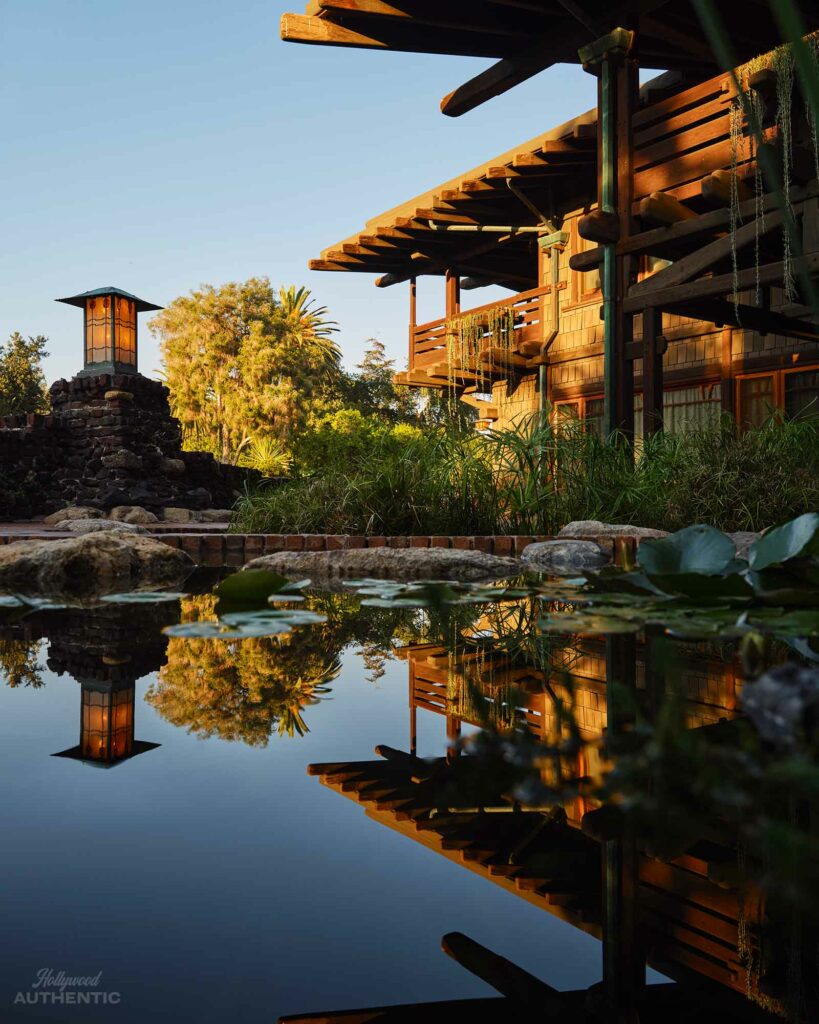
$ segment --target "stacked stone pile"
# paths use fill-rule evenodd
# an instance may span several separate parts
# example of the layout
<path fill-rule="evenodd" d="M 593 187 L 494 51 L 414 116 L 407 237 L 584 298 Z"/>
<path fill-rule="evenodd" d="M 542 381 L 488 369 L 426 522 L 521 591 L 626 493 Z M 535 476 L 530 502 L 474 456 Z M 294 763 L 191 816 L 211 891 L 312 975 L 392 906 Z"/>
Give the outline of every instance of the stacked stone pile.
<path fill-rule="evenodd" d="M 116 506 L 140 506 L 153 511 L 162 508 L 202 509 L 231 506 L 244 481 L 253 473 L 217 462 L 210 453 L 182 451 L 180 424 L 170 414 L 167 387 L 138 374 L 104 374 L 57 381 L 51 388 L 52 414 L 0 417 L 0 518 L 28 518 L 74 504 L 108 510 Z"/>

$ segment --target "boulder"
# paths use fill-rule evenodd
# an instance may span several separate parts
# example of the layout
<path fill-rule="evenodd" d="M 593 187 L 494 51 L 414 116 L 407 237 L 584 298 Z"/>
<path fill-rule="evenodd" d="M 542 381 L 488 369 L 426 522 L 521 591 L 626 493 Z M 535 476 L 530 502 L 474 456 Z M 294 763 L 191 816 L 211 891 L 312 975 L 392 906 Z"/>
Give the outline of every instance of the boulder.
<path fill-rule="evenodd" d="M 101 464 L 107 469 L 113 469 L 133 471 L 139 471 L 142 467 L 142 459 L 132 451 L 123 448 L 114 452 L 101 456 Z"/>
<path fill-rule="evenodd" d="M 263 556 L 248 562 L 244 569 L 265 569 L 290 577 L 320 580 L 370 578 L 380 578 L 398 581 L 433 580 L 484 581 L 519 575 L 520 565 L 515 559 L 495 556 L 478 551 L 437 548 L 382 548 L 339 550 L 325 552 L 280 552 Z"/>
<path fill-rule="evenodd" d="M 571 521 L 558 532 L 558 538 L 594 538 L 603 537 L 612 539 L 618 537 L 633 537 L 641 540 L 648 538 L 661 538 L 667 536 L 669 532 L 655 529 L 625 524 L 611 524 L 595 520 Z"/>
<path fill-rule="evenodd" d="M 594 541 L 567 539 L 558 539 L 528 544 L 521 553 L 521 560 L 527 568 L 562 576 L 600 568 L 610 562 L 610 555 Z"/>
<path fill-rule="evenodd" d="M 738 557 L 747 559 L 750 546 L 763 534 L 750 531 L 740 531 L 726 534 L 734 543 Z"/>
<path fill-rule="evenodd" d="M 160 468 L 161 472 L 168 476 L 180 476 L 184 474 L 186 470 L 186 466 L 183 460 L 172 458 L 162 458 L 160 462 Z"/>
<path fill-rule="evenodd" d="M 45 525 L 54 526 L 65 523 L 72 520 L 91 519 L 100 518 L 103 514 L 100 509 L 84 506 L 70 506 L 59 510 L 44 518 Z"/>
<path fill-rule="evenodd" d="M 232 517 L 232 510 L 228 509 L 202 509 L 197 516 L 197 520 L 204 523 L 229 523 Z"/>
<path fill-rule="evenodd" d="M 189 509 L 173 507 L 166 507 L 161 510 L 162 514 L 162 518 L 165 522 L 182 524 L 196 521 L 196 515 Z"/>
<path fill-rule="evenodd" d="M 135 506 L 123 505 L 112 508 L 109 514 L 112 521 L 122 522 L 132 524 L 149 524 L 159 522 L 158 516 L 141 506 Z"/>
<path fill-rule="evenodd" d="M 149 590 L 180 586 L 194 566 L 187 553 L 152 538 L 120 534 L 116 532 L 103 532 L 98 534 L 55 540 L 14 542 L 0 547 L 0 591 L 53 597 L 84 598 L 130 590 Z"/>
<path fill-rule="evenodd" d="M 66 522 L 63 527 L 72 533 L 84 535 L 84 534 L 109 532 L 135 534 L 144 532 L 143 528 L 137 524 L 101 519 L 80 519 Z"/>

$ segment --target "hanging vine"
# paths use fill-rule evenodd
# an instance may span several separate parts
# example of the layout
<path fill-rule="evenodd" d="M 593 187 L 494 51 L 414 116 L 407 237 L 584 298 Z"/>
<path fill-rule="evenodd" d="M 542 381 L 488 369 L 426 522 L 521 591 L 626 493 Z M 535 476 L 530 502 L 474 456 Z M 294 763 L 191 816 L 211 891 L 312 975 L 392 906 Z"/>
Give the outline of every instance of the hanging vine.
<path fill-rule="evenodd" d="M 484 368 L 490 372 L 496 367 L 493 354 L 485 367 L 479 356 L 485 350 L 500 349 L 502 354 L 499 364 L 509 363 L 503 357 L 511 354 L 514 348 L 515 311 L 511 305 L 490 307 L 486 310 L 459 315 L 446 321 L 447 361 L 475 371 L 484 382 Z"/>
<path fill-rule="evenodd" d="M 754 254 L 756 303 L 760 306 L 762 298 L 759 276 L 760 256 L 760 240 L 764 232 L 764 198 L 766 187 L 758 158 L 758 139 L 746 122 L 751 120 L 761 127 L 765 105 L 758 91 L 749 87 L 751 78 L 757 71 L 770 70 L 775 73 L 776 82 L 774 122 L 776 126 L 782 162 L 783 199 L 792 224 L 791 192 L 793 153 L 793 109 L 795 60 L 792 45 L 786 44 L 764 55 L 758 56 L 735 71 L 739 90 L 730 107 L 729 123 L 731 161 L 730 202 L 730 233 L 733 241 L 731 255 L 734 299 L 735 309 L 739 306 L 738 285 L 739 264 L 735 241 L 737 229 L 741 223 L 740 209 L 740 167 L 749 162 L 753 167 L 752 185 L 754 198 L 756 227 Z M 792 239 L 786 223 L 783 227 L 783 275 L 782 284 L 785 300 L 790 302 L 798 298 L 793 265 Z M 819 131 L 816 112 L 809 110 L 807 119 L 811 138 L 816 175 L 819 180 Z M 808 37 L 809 51 L 819 70 L 819 32 Z"/>

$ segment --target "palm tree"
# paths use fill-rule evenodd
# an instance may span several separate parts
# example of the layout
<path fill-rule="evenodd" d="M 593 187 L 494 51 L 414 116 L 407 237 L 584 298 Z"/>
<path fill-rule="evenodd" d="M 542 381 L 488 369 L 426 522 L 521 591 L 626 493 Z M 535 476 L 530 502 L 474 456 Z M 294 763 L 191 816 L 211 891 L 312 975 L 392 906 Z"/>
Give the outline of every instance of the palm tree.
<path fill-rule="evenodd" d="M 338 332 L 337 322 L 327 319 L 328 311 L 327 306 L 316 306 L 316 300 L 311 297 L 310 289 L 304 286 L 297 288 L 292 285 L 288 287 L 281 287 L 279 291 L 279 305 L 289 336 L 298 345 L 311 345 L 328 367 L 337 364 L 342 356 L 339 347 L 330 335 Z"/>

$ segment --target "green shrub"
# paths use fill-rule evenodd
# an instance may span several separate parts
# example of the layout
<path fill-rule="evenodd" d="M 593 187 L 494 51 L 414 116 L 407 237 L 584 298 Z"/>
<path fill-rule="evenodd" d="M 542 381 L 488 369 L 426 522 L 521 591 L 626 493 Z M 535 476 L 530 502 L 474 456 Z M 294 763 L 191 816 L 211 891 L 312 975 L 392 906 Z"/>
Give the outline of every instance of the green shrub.
<path fill-rule="evenodd" d="M 338 437 L 332 437 L 333 453 L 311 475 L 299 477 L 282 486 L 249 493 L 238 502 L 235 528 L 245 532 L 344 533 L 362 534 L 475 533 L 493 532 L 498 520 L 491 471 L 477 437 L 437 431 L 426 432 L 401 426 L 373 433 L 365 446 L 357 442 L 342 449 L 335 447 Z"/>
<path fill-rule="evenodd" d="M 301 460 L 313 470 L 276 489 L 247 494 L 239 503 L 234 528 L 250 532 L 312 532 L 388 534 L 474 534 L 491 533 L 554 534 L 569 521 L 588 518 L 675 530 L 697 521 L 725 530 L 759 530 L 819 508 L 819 420 L 783 421 L 773 418 L 763 427 L 740 434 L 728 418 L 716 429 L 653 437 L 640 445 L 634 461 L 622 440 L 605 441 L 576 421 L 551 422 L 550 417 L 533 416 L 511 428 L 482 435 L 370 424 L 364 416 L 353 422 L 324 423 L 305 443 Z"/>

